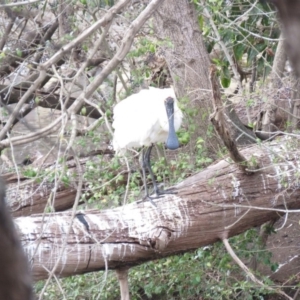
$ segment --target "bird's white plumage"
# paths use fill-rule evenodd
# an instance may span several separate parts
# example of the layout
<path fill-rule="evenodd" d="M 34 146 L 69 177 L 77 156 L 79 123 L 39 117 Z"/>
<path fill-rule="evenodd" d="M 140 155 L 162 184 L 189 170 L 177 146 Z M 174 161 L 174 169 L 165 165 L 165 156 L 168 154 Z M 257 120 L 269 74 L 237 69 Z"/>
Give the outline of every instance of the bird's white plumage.
<path fill-rule="evenodd" d="M 174 106 L 174 125 L 176 132 L 179 128 L 182 121 L 182 111 L 178 108 L 174 90 L 171 88 L 161 89 L 150 87 L 128 97 L 116 105 L 114 109 L 114 114 L 113 129 L 114 127 L 113 148 L 117 153 L 122 152 L 122 150 L 144 146 L 150 146 L 152 143 L 165 142 L 167 138 L 169 129 L 168 120 L 164 102 L 167 97 L 171 97 L 175 99 Z"/>

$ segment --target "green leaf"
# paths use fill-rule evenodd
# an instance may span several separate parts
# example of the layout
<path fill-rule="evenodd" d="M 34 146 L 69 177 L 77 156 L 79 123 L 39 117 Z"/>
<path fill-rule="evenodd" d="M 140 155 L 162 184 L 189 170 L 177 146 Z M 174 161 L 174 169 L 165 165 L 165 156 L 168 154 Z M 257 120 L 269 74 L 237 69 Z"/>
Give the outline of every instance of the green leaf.
<path fill-rule="evenodd" d="M 222 36 L 222 40 L 226 43 L 227 42 L 231 42 L 234 38 L 234 33 L 230 30 L 224 30 L 226 31 L 221 32 L 223 31 L 220 31 L 220 35 Z"/>
<path fill-rule="evenodd" d="M 85 116 L 87 112 L 86 107 L 82 107 L 80 114 L 84 116 Z"/>
<path fill-rule="evenodd" d="M 248 51 L 247 64 L 250 64 L 256 56 L 257 56 L 258 52 L 255 48 L 252 48 Z"/>
<path fill-rule="evenodd" d="M 256 48 L 258 52 L 262 52 L 266 49 L 267 45 L 266 43 L 258 43 L 260 44 L 256 44 L 255 47 Z"/>
<path fill-rule="evenodd" d="M 203 27 L 204 23 L 203 15 L 201 13 L 198 17 L 198 24 L 201 31 L 203 31 Z"/>
<path fill-rule="evenodd" d="M 241 60 L 246 48 L 245 45 L 241 44 L 236 45 L 234 48 L 233 47 L 235 57 L 237 61 Z"/>
<path fill-rule="evenodd" d="M 230 85 L 231 79 L 226 77 L 223 77 L 222 75 L 221 79 L 221 83 L 224 88 L 228 88 Z"/>
<path fill-rule="evenodd" d="M 22 57 L 22 51 L 18 48 L 17 47 L 16 52 L 17 56 Z"/>

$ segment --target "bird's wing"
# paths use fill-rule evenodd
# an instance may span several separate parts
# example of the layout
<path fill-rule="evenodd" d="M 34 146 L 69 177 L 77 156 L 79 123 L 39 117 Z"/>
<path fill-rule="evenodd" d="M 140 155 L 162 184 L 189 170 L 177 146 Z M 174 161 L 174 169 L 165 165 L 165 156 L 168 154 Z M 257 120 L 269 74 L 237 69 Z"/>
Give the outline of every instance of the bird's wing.
<path fill-rule="evenodd" d="M 135 97 L 141 93 L 130 96 L 122 101 L 115 107 L 114 112 L 114 117 L 113 128 L 115 129 L 113 142 L 113 146 L 116 151 L 121 149 L 128 148 L 140 147 L 144 145 L 149 145 L 155 141 L 151 141 L 151 131 L 156 130 L 155 125 L 157 122 L 157 118 L 155 115 L 155 105 L 151 105 L 150 101 L 148 101 L 148 98 Z M 155 100 L 151 103 L 155 102 Z"/>

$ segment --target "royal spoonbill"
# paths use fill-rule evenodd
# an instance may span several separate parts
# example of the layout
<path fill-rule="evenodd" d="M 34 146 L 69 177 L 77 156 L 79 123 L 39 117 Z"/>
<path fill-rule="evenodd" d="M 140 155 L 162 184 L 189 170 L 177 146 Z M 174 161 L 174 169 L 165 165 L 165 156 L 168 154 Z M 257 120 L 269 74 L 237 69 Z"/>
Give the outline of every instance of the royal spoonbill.
<path fill-rule="evenodd" d="M 126 149 L 144 147 L 142 151 L 142 163 L 143 177 L 146 196 L 150 201 L 154 198 L 150 197 L 146 182 L 145 168 L 148 168 L 153 184 L 154 191 L 157 196 L 168 193 L 165 191 L 160 191 L 154 177 L 150 162 L 151 151 L 154 143 L 165 142 L 168 149 L 174 150 L 179 147 L 179 142 L 176 133 L 180 126 L 182 121 L 182 113 L 178 106 L 174 90 L 171 88 L 162 89 L 150 87 L 128 97 L 116 105 L 114 109 L 114 117 L 113 126 L 114 130 L 113 147 L 117 154 L 124 154 Z"/>

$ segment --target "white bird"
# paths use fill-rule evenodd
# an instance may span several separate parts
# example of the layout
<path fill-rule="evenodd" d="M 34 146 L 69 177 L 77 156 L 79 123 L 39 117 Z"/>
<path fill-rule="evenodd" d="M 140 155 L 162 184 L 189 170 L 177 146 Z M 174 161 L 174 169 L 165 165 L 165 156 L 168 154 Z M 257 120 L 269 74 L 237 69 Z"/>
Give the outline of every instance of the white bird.
<path fill-rule="evenodd" d="M 165 142 L 168 149 L 174 150 L 179 147 L 179 142 L 176 133 L 182 122 L 182 111 L 178 108 L 176 98 L 173 88 L 162 89 L 150 87 L 128 97 L 116 105 L 114 109 L 114 114 L 113 129 L 114 127 L 113 147 L 117 154 L 124 154 L 126 149 L 137 148 L 144 146 L 148 147 L 146 152 L 143 148 L 142 164 L 143 172 L 143 178 L 145 187 L 146 197 L 151 201 L 146 183 L 145 169 L 147 167 L 152 178 L 154 190 L 158 196 L 167 192 L 159 191 L 150 163 L 150 155 L 154 143 Z"/>

